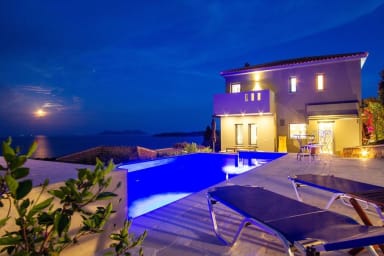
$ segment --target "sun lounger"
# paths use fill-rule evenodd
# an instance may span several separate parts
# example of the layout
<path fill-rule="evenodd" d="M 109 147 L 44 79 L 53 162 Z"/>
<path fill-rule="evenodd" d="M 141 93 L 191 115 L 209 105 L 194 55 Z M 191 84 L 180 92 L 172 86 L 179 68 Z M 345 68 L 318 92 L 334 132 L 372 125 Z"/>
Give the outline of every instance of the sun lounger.
<path fill-rule="evenodd" d="M 367 226 L 359 224 L 351 218 L 343 215 L 326 210 L 318 208 L 258 187 L 233 185 L 214 188 L 207 193 L 208 206 L 212 221 L 214 231 L 217 237 L 227 245 L 232 245 L 239 239 L 244 227 L 251 224 L 268 233 L 277 237 L 283 244 L 287 255 L 292 256 L 294 255 L 295 248 L 305 255 L 308 251 L 308 248 L 317 252 L 324 251 L 333 251 L 365 246 L 372 255 L 378 255 L 371 245 L 384 243 L 384 228 L 375 226 Z M 239 225 L 238 230 L 229 243 L 226 238 L 222 235 L 222 228 L 219 229 L 214 207 L 218 202 L 231 209 L 243 217 L 243 219 Z"/>
<path fill-rule="evenodd" d="M 325 208 L 328 209 L 336 199 L 341 199 L 344 204 L 354 207 L 362 219 L 367 218 L 362 209 L 363 208 L 367 209 L 370 206 L 374 208 L 383 222 L 384 222 L 383 210 L 384 204 L 384 187 L 343 178 L 330 175 L 323 175 L 306 174 L 302 175 L 297 175 L 293 177 L 288 177 L 291 181 L 297 197 L 299 201 L 303 201 L 299 193 L 298 188 L 304 186 L 308 186 L 334 193 Z M 358 203 L 353 203 L 355 199 Z"/>

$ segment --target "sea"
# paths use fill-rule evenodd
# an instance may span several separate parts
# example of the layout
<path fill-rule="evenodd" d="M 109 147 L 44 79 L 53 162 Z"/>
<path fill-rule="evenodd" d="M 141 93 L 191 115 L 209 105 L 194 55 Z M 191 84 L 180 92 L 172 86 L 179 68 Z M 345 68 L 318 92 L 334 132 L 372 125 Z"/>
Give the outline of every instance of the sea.
<path fill-rule="evenodd" d="M 11 137 L 12 141 L 12 148 L 19 147 L 21 153 L 26 154 L 33 141 L 37 141 L 38 147 L 36 151 L 32 156 L 32 158 L 46 159 L 54 158 L 78 152 L 94 147 L 101 146 L 140 146 L 152 149 L 156 149 L 172 147 L 176 143 L 184 142 L 200 144 L 203 142 L 203 136 L 164 136 L 142 135 L 113 134 L 111 135 L 102 135 L 56 136 L 46 136 L 42 135 L 34 136 L 21 136 Z M 2 143 L 8 137 L 0 137 Z"/>

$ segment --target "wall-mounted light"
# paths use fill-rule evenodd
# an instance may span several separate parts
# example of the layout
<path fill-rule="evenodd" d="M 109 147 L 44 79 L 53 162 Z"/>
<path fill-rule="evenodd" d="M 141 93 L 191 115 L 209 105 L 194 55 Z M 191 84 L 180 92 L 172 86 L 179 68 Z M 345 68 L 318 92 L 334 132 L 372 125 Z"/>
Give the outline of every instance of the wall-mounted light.
<path fill-rule="evenodd" d="M 369 152 L 368 151 L 367 149 L 362 149 L 360 153 L 362 158 L 364 158 L 368 157 Z"/>
<path fill-rule="evenodd" d="M 253 76 L 253 80 L 255 81 L 253 88 L 254 91 L 262 90 L 260 81 L 262 80 L 262 73 L 260 72 L 255 72 L 251 75 Z"/>

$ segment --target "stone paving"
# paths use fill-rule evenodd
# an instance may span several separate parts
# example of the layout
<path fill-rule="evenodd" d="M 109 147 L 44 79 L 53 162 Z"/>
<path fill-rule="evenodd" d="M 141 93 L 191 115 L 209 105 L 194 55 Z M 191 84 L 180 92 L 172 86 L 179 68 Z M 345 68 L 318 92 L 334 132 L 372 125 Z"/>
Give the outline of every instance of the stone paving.
<path fill-rule="evenodd" d="M 285 255 L 282 244 L 276 238 L 257 230 L 251 226 L 245 229 L 239 241 L 231 248 L 222 244 L 216 237 L 213 232 L 206 199 L 206 189 L 169 205 L 134 219 L 131 231 L 138 234 L 147 229 L 148 235 L 144 243 L 144 251 L 146 256 L 175 256 L 220 255 L 233 256 L 266 255 L 276 256 Z M 347 159 L 326 155 L 322 155 L 314 161 L 307 159 L 300 161 L 296 160 L 296 154 L 289 154 L 264 166 L 255 169 L 219 184 L 217 186 L 228 184 L 253 185 L 262 186 L 268 189 L 292 198 L 296 199 L 293 187 L 286 177 L 298 174 L 312 173 L 317 174 L 329 174 L 379 185 L 384 185 L 384 159 Z M 302 194 L 304 202 L 324 208 L 331 195 L 330 193 L 306 187 Z M 235 234 L 240 217 L 226 208 L 219 208 L 220 220 L 225 234 Z M 354 210 L 336 201 L 330 208 L 330 210 L 348 215 L 361 222 Z M 369 216 L 376 226 L 382 223 L 373 211 Z M 346 251 L 321 253 L 321 255 L 349 255 Z M 363 252 L 358 255 L 367 255 L 367 252 Z"/>

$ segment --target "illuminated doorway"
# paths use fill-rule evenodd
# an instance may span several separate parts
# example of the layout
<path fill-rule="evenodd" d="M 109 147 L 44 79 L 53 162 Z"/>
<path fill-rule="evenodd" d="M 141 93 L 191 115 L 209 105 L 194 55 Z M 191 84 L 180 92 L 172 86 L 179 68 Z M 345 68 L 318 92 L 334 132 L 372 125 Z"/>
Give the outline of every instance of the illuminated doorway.
<path fill-rule="evenodd" d="M 333 144 L 334 138 L 334 122 L 319 122 L 318 125 L 319 144 L 321 145 L 321 152 L 324 153 L 329 154 L 333 154 L 334 142 Z"/>

